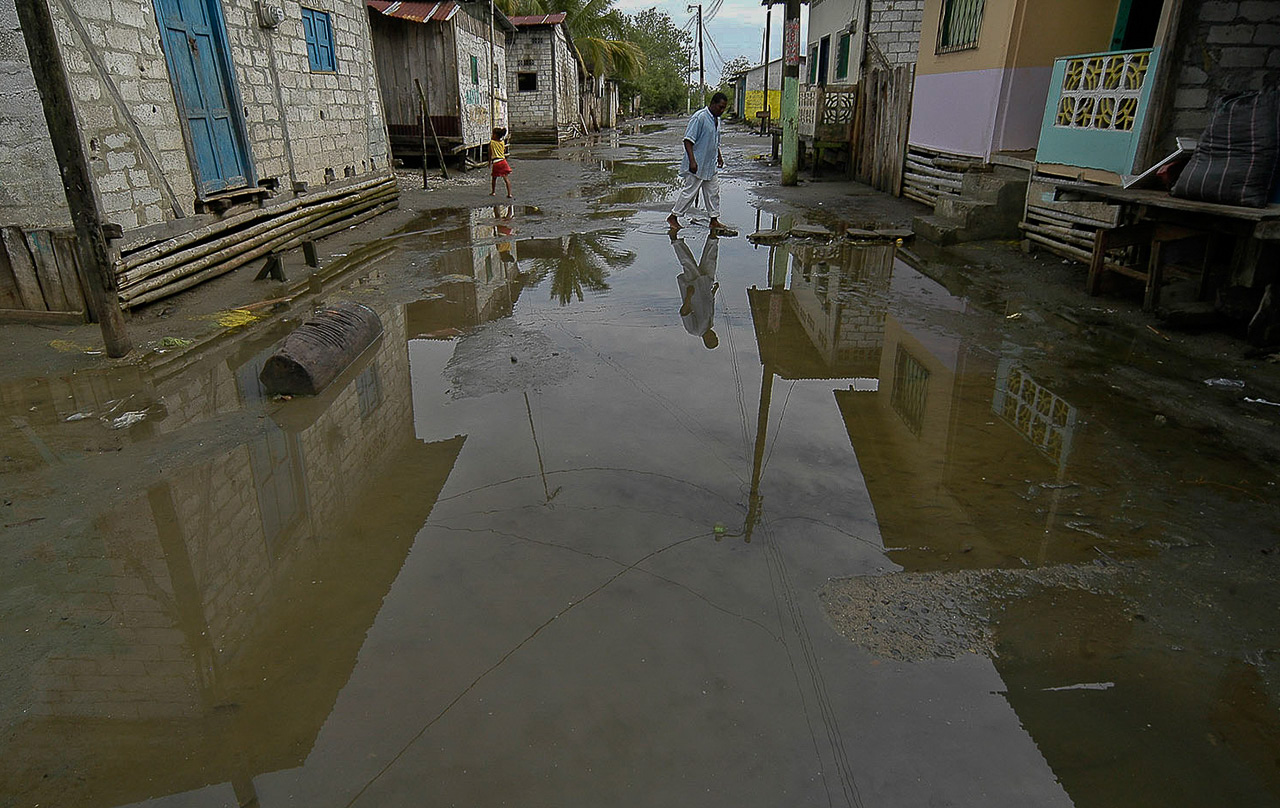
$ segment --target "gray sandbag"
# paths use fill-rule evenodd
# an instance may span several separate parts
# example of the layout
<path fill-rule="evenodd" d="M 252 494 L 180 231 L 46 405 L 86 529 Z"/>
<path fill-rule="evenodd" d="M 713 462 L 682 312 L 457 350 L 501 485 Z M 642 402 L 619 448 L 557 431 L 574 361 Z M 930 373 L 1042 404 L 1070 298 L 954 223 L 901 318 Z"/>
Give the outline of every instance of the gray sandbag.
<path fill-rule="evenodd" d="M 1170 191 L 1173 196 L 1214 203 L 1253 207 L 1267 206 L 1280 163 L 1280 94 L 1273 90 L 1228 95 L 1218 103 L 1195 151 Z"/>
<path fill-rule="evenodd" d="M 339 302 L 325 307 L 314 314 L 285 339 L 281 347 L 265 363 L 259 378 L 268 393 L 274 395 L 317 395 L 382 334 L 383 328 L 377 313 L 361 303 Z"/>

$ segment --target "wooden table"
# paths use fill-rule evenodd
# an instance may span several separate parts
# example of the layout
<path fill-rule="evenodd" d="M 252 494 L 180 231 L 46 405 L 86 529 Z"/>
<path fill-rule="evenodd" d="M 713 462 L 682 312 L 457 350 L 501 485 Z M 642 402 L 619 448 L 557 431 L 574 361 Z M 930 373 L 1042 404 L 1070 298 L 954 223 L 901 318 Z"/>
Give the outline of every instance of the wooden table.
<path fill-rule="evenodd" d="M 1213 268 L 1211 260 L 1215 244 L 1223 237 L 1234 240 L 1230 262 L 1230 281 L 1238 285 L 1251 286 L 1258 280 L 1260 265 L 1268 242 L 1280 242 L 1280 203 L 1263 208 L 1252 208 L 1195 201 L 1172 196 L 1163 191 L 1124 188 L 1070 182 L 1056 184 L 1059 190 L 1125 205 L 1131 223 L 1097 231 L 1087 288 L 1090 295 L 1098 293 L 1103 273 L 1113 271 L 1146 281 L 1145 310 L 1153 310 L 1158 303 L 1164 267 L 1161 258 L 1162 248 L 1171 243 L 1192 238 L 1206 238 L 1205 258 L 1196 273 L 1199 277 L 1198 293 L 1201 298 L 1207 292 Z M 1124 267 L 1105 261 L 1106 250 L 1133 245 L 1148 247 L 1149 257 L 1145 269 Z"/>

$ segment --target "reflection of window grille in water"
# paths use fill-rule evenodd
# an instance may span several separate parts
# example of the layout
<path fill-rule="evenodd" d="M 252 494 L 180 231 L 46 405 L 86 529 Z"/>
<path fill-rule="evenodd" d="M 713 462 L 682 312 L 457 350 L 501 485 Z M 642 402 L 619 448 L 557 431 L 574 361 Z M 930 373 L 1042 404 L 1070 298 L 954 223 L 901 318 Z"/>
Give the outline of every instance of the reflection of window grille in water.
<path fill-rule="evenodd" d="M 1125 53 L 1107 54 L 1068 59 L 1066 64 L 1054 123 L 1055 127 L 1117 131 L 1132 131 L 1136 125 L 1139 101 L 1151 61 L 1151 51 L 1146 50 Z"/>
<path fill-rule="evenodd" d="M 891 402 L 893 408 L 914 435 L 920 435 L 922 430 L 930 372 L 917 360 L 901 346 L 898 346 L 894 371 L 894 383 Z"/>
<path fill-rule="evenodd" d="M 357 377 L 356 384 L 360 416 L 362 420 L 366 419 L 381 405 L 383 398 L 377 364 L 371 364 Z"/>
<path fill-rule="evenodd" d="M 1023 370 L 1013 365 L 1012 360 L 1003 360 L 998 368 L 995 394 L 992 408 L 994 413 L 1012 426 L 1060 469 L 1065 468 L 1076 419 L 1076 409 L 1051 391 L 1039 384 Z"/>

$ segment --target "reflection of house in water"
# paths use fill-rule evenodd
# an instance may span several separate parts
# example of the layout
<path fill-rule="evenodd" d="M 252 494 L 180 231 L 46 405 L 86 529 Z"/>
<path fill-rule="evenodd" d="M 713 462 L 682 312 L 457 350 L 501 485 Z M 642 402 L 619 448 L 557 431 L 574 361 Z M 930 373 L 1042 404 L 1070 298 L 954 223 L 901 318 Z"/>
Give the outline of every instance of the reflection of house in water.
<path fill-rule="evenodd" d="M 874 375 L 863 370 L 877 368 L 883 342 L 884 320 L 888 304 L 888 292 L 895 250 L 892 244 L 857 245 L 846 242 L 801 247 L 795 252 L 790 281 L 790 301 L 794 312 L 826 365 L 834 371 L 825 378 Z"/>
<path fill-rule="evenodd" d="M 138 489 L 98 513 L 78 558 L 40 584 L 51 616 L 39 629 L 41 643 L 10 656 L 4 692 L 21 694 L 3 709 L 5 748 L 0 749 L 0 781 L 33 804 L 112 806 L 210 786 L 233 791 L 238 804 L 250 804 L 255 775 L 301 765 L 353 668 L 364 637 L 461 450 L 463 437 L 428 444 L 414 438 L 404 312 L 383 312 L 385 336 L 319 397 L 270 405 L 265 428 L 242 443 L 147 479 L 141 470 Z M 201 425 L 258 397 L 257 371 L 271 349 L 262 346 L 153 384 L 152 393 L 168 412 L 153 428 L 172 432 Z"/>
<path fill-rule="evenodd" d="M 762 367 L 762 380 L 746 531 L 748 539 L 759 512 L 759 490 L 774 376 L 789 380 L 812 379 L 854 379 L 874 377 L 879 366 L 888 291 L 894 259 L 894 244 L 861 246 L 845 243 L 822 245 L 801 245 L 791 254 L 786 246 L 770 248 L 767 264 L 771 288 L 748 288 L 748 296 Z"/>
<path fill-rule="evenodd" d="M 408 337 L 449 336 L 478 324 L 510 315 L 524 286 L 516 249 L 524 244 L 515 240 L 512 206 L 500 205 L 467 212 L 470 247 L 449 251 L 433 260 L 432 270 L 441 280 L 432 287 L 432 295 L 406 306 Z"/>
<path fill-rule="evenodd" d="M 1023 558 L 1037 562 L 1074 560 L 1098 539 L 1057 525 L 1064 495 L 1061 481 L 1071 449 L 1076 409 L 1023 370 L 1012 358 L 999 358 L 921 321 L 914 321 L 890 311 L 884 321 L 884 344 L 875 389 L 840 390 L 835 393 L 874 505 L 885 546 L 895 548 L 894 560 L 910 569 L 934 569 L 943 563 L 972 567 L 1021 566 Z M 963 310 L 964 302 L 900 261 L 892 279 L 896 300 L 927 299 L 929 308 Z"/>

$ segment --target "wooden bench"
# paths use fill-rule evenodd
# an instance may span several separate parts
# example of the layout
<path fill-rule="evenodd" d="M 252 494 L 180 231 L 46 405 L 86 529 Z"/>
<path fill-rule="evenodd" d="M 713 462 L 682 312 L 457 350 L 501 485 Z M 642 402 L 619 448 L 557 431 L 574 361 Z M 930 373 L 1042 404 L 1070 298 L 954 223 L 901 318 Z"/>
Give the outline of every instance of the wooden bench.
<path fill-rule="evenodd" d="M 1202 202 L 1174 197 L 1163 191 L 1070 183 L 1057 183 L 1060 191 L 1070 191 L 1083 196 L 1123 204 L 1129 221 L 1114 228 L 1097 230 L 1087 285 L 1088 294 L 1097 295 L 1105 272 L 1117 272 L 1146 282 L 1144 309 L 1150 311 L 1158 305 L 1161 285 L 1168 267 L 1163 254 L 1170 244 L 1202 237 L 1206 243 L 1203 257 L 1198 266 L 1190 269 L 1190 274 L 1198 279 L 1198 298 L 1202 299 L 1208 292 L 1214 269 L 1212 259 L 1221 239 L 1233 240 L 1228 273 L 1233 284 L 1254 286 L 1267 242 L 1280 242 L 1280 203 L 1263 208 L 1251 208 Z M 1107 251 L 1127 246 L 1138 246 L 1146 253 L 1147 259 L 1137 266 L 1129 267 L 1106 260 Z"/>

